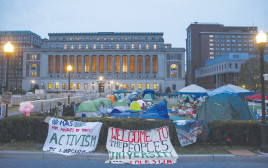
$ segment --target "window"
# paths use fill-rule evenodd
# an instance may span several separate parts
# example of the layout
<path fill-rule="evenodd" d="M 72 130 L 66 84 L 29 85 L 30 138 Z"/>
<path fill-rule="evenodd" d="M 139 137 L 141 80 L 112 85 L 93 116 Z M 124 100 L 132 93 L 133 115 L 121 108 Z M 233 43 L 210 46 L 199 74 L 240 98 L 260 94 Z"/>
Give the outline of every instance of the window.
<path fill-rule="evenodd" d="M 88 83 L 84 83 L 84 89 L 87 90 L 88 88 Z"/>
<path fill-rule="evenodd" d="M 53 56 L 51 54 L 49 57 L 49 73 L 53 73 Z"/>
<path fill-rule="evenodd" d="M 31 72 L 31 76 L 34 77 L 36 77 L 36 72 Z"/>
<path fill-rule="evenodd" d="M 154 45 L 154 49 L 157 49 L 157 45 L 155 43 Z"/>
<path fill-rule="evenodd" d="M 57 83 L 55 83 L 55 89 L 58 89 L 59 84 Z"/>
<path fill-rule="evenodd" d="M 138 58 L 138 62 L 137 60 L 138 66 L 138 73 L 142 73 L 143 69 L 142 71 L 143 67 L 143 56 L 139 55 Z"/>
<path fill-rule="evenodd" d="M 149 49 L 149 44 L 146 44 L 146 49 Z"/>
<path fill-rule="evenodd" d="M 110 40 L 114 40 L 113 36 L 112 38 L 111 36 Z"/>
<path fill-rule="evenodd" d="M 172 64 L 171 66 L 171 70 L 176 70 L 177 69 L 177 65 L 176 64 Z"/>
<path fill-rule="evenodd" d="M 145 73 L 150 73 L 150 57 L 151 56 L 147 55 L 145 57 L 145 66 L 146 64 L 145 69 Z"/>
<path fill-rule="evenodd" d="M 147 90 L 148 88 L 149 90 L 150 86 L 147 82 L 146 87 Z"/>
<path fill-rule="evenodd" d="M 135 45 L 133 44 L 131 44 L 131 49 L 134 49 L 135 47 Z"/>
<path fill-rule="evenodd" d="M 89 56 L 86 55 L 84 59 L 85 63 L 84 64 L 84 69 L 85 73 L 89 73 Z"/>
<path fill-rule="evenodd" d="M 36 64 L 31 64 L 31 69 L 34 70 L 36 69 Z"/>
<path fill-rule="evenodd" d="M 76 39 L 77 40 L 79 40 L 78 36 Z"/>
<path fill-rule="evenodd" d="M 142 84 L 138 84 L 138 90 L 142 90 Z"/>
<path fill-rule="evenodd" d="M 125 40 L 127 40 L 127 37 L 125 37 Z"/>
<path fill-rule="evenodd" d="M 213 35 L 209 35 L 210 38 L 213 38 Z"/>
<path fill-rule="evenodd" d="M 158 73 L 158 56 L 157 55 L 153 55 L 153 73 Z"/>
<path fill-rule="evenodd" d="M 70 41 L 74 39 L 70 38 L 69 38 Z"/>
<path fill-rule="evenodd" d="M 120 73 L 120 56 L 116 55 L 115 58 L 115 73 Z"/>
<path fill-rule="evenodd" d="M 93 49 L 96 49 L 96 44 L 93 44 Z"/>
<path fill-rule="evenodd" d="M 105 38 L 104 36 L 104 40 L 107 40 L 106 36 Z"/>
<path fill-rule="evenodd" d="M 139 45 L 139 49 L 142 49 L 142 45 L 140 43 Z"/>
<path fill-rule="evenodd" d="M 73 89 L 73 83 L 70 83 L 70 89 Z"/>
<path fill-rule="evenodd" d="M 99 37 L 97 37 L 96 40 L 99 40 Z"/>
<path fill-rule="evenodd" d="M 71 49 L 74 49 L 74 45 L 71 45 Z"/>
<path fill-rule="evenodd" d="M 77 73 L 82 73 L 82 57 L 83 56 L 79 55 L 77 57 Z"/>
<path fill-rule="evenodd" d="M 80 83 L 77 83 L 77 89 L 80 90 Z"/>
<path fill-rule="evenodd" d="M 130 57 L 130 73 L 135 73 L 135 56 L 133 55 L 131 56 Z"/>
<path fill-rule="evenodd" d="M 229 69 L 232 69 L 232 63 L 229 63 Z"/>
<path fill-rule="evenodd" d="M 85 46 L 85 49 L 88 49 L 89 48 L 87 43 Z"/>
<path fill-rule="evenodd" d="M 213 39 L 209 39 L 209 42 L 214 42 L 214 40 Z"/>
<path fill-rule="evenodd" d="M 123 64 L 122 71 L 123 73 L 127 73 L 128 71 L 128 58 L 125 54 L 123 57 Z"/>
<path fill-rule="evenodd" d="M 78 47 L 78 49 L 81 49 L 81 44 L 79 44 Z"/>
<path fill-rule="evenodd" d="M 104 47 L 103 43 L 102 45 L 101 43 L 101 49 L 105 48 Z"/>
<path fill-rule="evenodd" d="M 66 83 L 62 83 L 62 89 L 66 89 Z"/>
<path fill-rule="evenodd" d="M 134 84 L 131 84 L 131 90 L 134 90 Z"/>
<path fill-rule="evenodd" d="M 214 44 L 212 43 L 210 43 L 209 46 L 214 46 Z"/>
<path fill-rule="evenodd" d="M 235 69 L 239 68 L 238 67 L 238 64 L 236 62 L 235 64 Z"/>
<path fill-rule="evenodd" d="M 104 73 L 105 67 L 105 58 L 102 54 L 100 57 L 99 55 L 99 71 L 100 73 Z"/>
<path fill-rule="evenodd" d="M 115 86 L 115 90 L 119 90 L 119 83 L 116 83 Z"/>
<path fill-rule="evenodd" d="M 127 88 L 127 84 L 125 82 L 123 85 L 123 90 L 126 90 Z"/>
<path fill-rule="evenodd" d="M 51 89 L 51 83 L 48 83 L 48 89 Z"/>
<path fill-rule="evenodd" d="M 157 90 L 157 84 L 153 84 L 153 89 L 156 90 Z"/>
<path fill-rule="evenodd" d="M 172 90 L 176 90 L 176 84 L 173 84 L 172 86 Z"/>
<path fill-rule="evenodd" d="M 66 73 L 67 71 L 67 56 L 65 54 L 63 57 L 63 68 L 62 66 L 63 70 L 63 73 Z"/>
<path fill-rule="evenodd" d="M 171 74 L 171 78 L 176 78 L 176 73 L 172 72 Z"/>
<path fill-rule="evenodd" d="M 116 49 L 119 49 L 119 43 L 116 44 Z"/>
<path fill-rule="evenodd" d="M 112 57 L 113 56 L 109 55 L 107 57 L 107 73 L 112 73 L 113 64 L 112 66 L 113 63 L 112 58 Z"/>
<path fill-rule="evenodd" d="M 127 45 L 125 43 L 124 45 L 124 49 L 127 49 Z"/>
<path fill-rule="evenodd" d="M 97 56 L 95 55 L 93 55 L 91 59 L 93 60 L 91 60 L 92 64 L 92 71 L 91 69 L 92 73 L 97 73 Z"/>
<path fill-rule="evenodd" d="M 67 49 L 67 45 L 65 43 L 64 45 L 64 49 Z"/>

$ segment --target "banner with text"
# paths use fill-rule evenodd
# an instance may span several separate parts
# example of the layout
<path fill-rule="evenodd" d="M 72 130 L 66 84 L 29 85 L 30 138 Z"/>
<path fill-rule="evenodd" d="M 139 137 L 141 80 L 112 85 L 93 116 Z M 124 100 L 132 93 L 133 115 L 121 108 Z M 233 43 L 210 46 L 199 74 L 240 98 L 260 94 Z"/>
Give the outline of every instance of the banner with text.
<path fill-rule="evenodd" d="M 99 135 L 102 125 L 102 123 L 98 122 L 84 122 L 69 120 L 65 121 L 61 119 L 56 118 L 52 118 L 49 122 L 49 129 L 47 138 L 43 148 L 43 151 L 48 151 L 65 155 L 74 155 L 80 153 L 91 152 L 95 150 L 98 143 Z"/>
<path fill-rule="evenodd" d="M 162 127 L 148 130 L 127 130 L 116 128 L 110 127 L 108 133 L 106 147 L 108 151 L 109 155 L 109 160 L 106 161 L 106 163 L 123 164 L 121 163 L 140 164 L 173 164 L 177 162 L 178 156 L 171 143 L 169 136 L 169 130 L 167 126 Z"/>

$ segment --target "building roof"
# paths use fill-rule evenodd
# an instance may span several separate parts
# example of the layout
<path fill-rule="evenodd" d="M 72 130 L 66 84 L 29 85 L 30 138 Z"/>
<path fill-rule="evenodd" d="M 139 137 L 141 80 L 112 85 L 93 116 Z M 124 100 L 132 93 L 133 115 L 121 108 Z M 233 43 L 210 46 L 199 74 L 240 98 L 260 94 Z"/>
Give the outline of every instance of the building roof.
<path fill-rule="evenodd" d="M 42 38 L 40 36 L 35 33 L 31 32 L 33 31 L 25 30 L 20 30 L 18 31 L 0 31 L 0 35 L 33 35 L 39 38 Z"/>
<path fill-rule="evenodd" d="M 162 32 L 78 32 L 76 33 L 48 33 L 49 36 L 55 36 L 70 35 L 70 36 L 75 35 L 159 35 L 163 36 L 164 33 Z"/>

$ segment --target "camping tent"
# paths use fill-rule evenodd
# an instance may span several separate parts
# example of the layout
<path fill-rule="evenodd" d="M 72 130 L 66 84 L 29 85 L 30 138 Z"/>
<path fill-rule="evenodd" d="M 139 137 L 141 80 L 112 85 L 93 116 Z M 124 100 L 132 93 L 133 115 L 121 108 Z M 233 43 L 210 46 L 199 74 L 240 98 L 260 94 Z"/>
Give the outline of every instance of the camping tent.
<path fill-rule="evenodd" d="M 82 114 L 84 114 L 88 117 L 97 117 L 98 115 L 98 114 L 97 110 L 93 101 L 89 100 L 87 101 L 85 101 L 80 104 L 78 108 L 78 112 L 76 114 L 77 117 L 82 117 Z"/>
<path fill-rule="evenodd" d="M 145 112 L 141 114 L 140 114 L 139 118 L 148 118 L 163 119 L 169 119 L 169 117 L 167 107 L 167 103 L 165 100 L 157 104 Z"/>
<path fill-rule="evenodd" d="M 138 115 L 140 114 L 136 113 L 132 113 L 132 112 L 128 110 L 124 111 L 118 111 L 114 109 L 110 114 L 111 117 L 116 118 L 138 118 Z"/>
<path fill-rule="evenodd" d="M 142 97 L 144 97 L 146 94 L 151 93 L 153 96 L 152 98 L 154 99 L 154 94 L 155 94 L 154 90 L 148 89 L 147 89 L 143 91 Z"/>
<path fill-rule="evenodd" d="M 128 105 L 128 102 L 124 100 L 121 99 L 119 100 L 115 103 L 114 109 L 115 108 L 121 111 L 125 111 L 130 109 Z"/>
<path fill-rule="evenodd" d="M 192 102 L 193 101 L 193 98 L 191 96 L 188 95 L 184 95 L 180 97 L 180 99 L 181 101 L 188 101 L 189 100 L 189 102 L 191 101 Z M 187 100 L 187 99 L 189 99 Z"/>
<path fill-rule="evenodd" d="M 189 94 L 197 96 L 203 96 L 207 95 L 207 90 L 197 85 L 193 84 L 191 85 L 190 85 L 179 90 L 178 93 L 181 94 Z M 173 93 L 175 94 L 178 92 Z"/>
<path fill-rule="evenodd" d="M 143 98 L 144 101 L 153 101 L 153 99 L 151 95 L 152 94 L 146 94 Z"/>
<path fill-rule="evenodd" d="M 142 100 L 137 100 L 138 104 L 139 102 L 140 107 L 145 107 L 146 106 L 146 102 L 145 102 Z"/>
<path fill-rule="evenodd" d="M 261 100 L 262 99 L 262 95 L 261 94 L 257 94 L 255 95 L 249 96 L 244 99 L 258 100 Z M 268 100 L 268 96 L 265 96 L 265 100 Z"/>
<path fill-rule="evenodd" d="M 141 93 L 137 91 L 135 91 L 131 93 L 134 94 L 139 95 Z"/>
<path fill-rule="evenodd" d="M 141 111 L 141 107 L 138 102 L 134 102 L 136 101 L 132 102 L 130 107 L 130 111 Z"/>
<path fill-rule="evenodd" d="M 207 92 L 209 97 L 219 94 L 224 93 L 228 93 L 230 94 L 243 96 L 255 94 L 255 93 L 240 87 L 233 85 L 227 84 L 229 85 L 223 86 L 222 86 L 212 91 L 209 91 Z"/>
<path fill-rule="evenodd" d="M 208 98 L 201 106 L 199 110 L 197 118 L 202 120 L 206 120 L 210 122 L 214 120 L 255 120 L 255 115 L 252 114 L 249 109 L 248 105 L 237 95 L 225 93 L 221 93 Z"/>
<path fill-rule="evenodd" d="M 115 96 L 113 95 L 109 95 L 109 94 L 104 98 L 110 99 L 114 106 L 115 102 Z"/>

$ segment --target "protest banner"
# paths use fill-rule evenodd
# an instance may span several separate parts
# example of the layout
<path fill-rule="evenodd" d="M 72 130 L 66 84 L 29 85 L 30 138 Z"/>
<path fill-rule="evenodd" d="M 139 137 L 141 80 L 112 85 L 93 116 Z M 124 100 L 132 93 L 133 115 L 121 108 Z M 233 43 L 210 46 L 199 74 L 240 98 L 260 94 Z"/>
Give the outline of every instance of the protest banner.
<path fill-rule="evenodd" d="M 179 141 L 181 145 L 182 146 L 186 146 L 195 143 L 197 140 L 197 136 L 201 134 L 203 126 L 206 126 L 206 124 L 206 122 L 202 120 L 176 120 L 178 121 L 174 121 Z M 208 128 L 206 127 L 206 128 L 208 132 Z"/>
<path fill-rule="evenodd" d="M 109 160 L 106 161 L 106 163 L 120 164 L 124 163 L 135 164 L 173 164 L 177 162 L 178 156 L 171 143 L 169 136 L 169 130 L 167 126 L 162 127 L 148 130 L 124 130 L 124 129 L 109 127 L 106 146 L 109 154 Z"/>
<path fill-rule="evenodd" d="M 60 154 L 67 155 L 73 155 L 81 153 L 91 152 L 95 150 L 98 143 L 99 135 L 102 124 L 101 122 L 84 122 L 69 120 L 65 121 L 62 119 L 55 118 L 51 118 L 49 122 L 49 128 L 48 135 L 43 148 L 43 151 L 48 151 Z"/>

